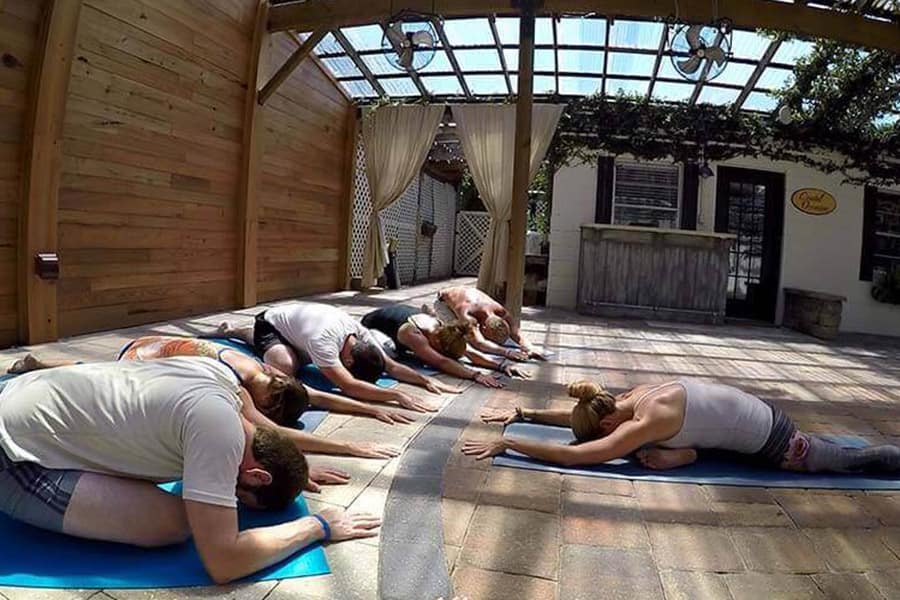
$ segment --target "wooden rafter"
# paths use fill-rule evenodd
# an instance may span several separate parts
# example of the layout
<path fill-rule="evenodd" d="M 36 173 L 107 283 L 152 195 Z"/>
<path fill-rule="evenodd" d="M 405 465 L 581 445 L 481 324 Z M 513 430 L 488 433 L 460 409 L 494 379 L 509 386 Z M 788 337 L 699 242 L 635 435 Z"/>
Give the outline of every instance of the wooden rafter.
<path fill-rule="evenodd" d="M 605 28 L 604 53 L 602 74 L 601 89 L 601 96 L 605 96 L 607 92 L 607 88 L 608 70 L 610 50 L 611 20 L 607 18 Z"/>
<path fill-rule="evenodd" d="M 737 29 L 771 29 L 836 40 L 846 43 L 900 52 L 900 38 L 897 18 L 892 22 L 870 19 L 859 14 L 811 7 L 804 4 L 776 2 L 769 0 L 678 0 L 678 16 L 681 21 L 691 23 L 708 23 L 722 17 L 728 17 Z M 485 16 L 489 14 L 516 16 L 518 11 L 509 0 L 409 0 L 402 2 L 391 0 L 368 0 L 364 4 L 353 0 L 300 0 L 272 6 L 269 28 L 274 31 L 295 28 L 311 30 L 324 26 L 331 28 L 376 22 L 404 9 L 425 14 L 437 13 L 446 18 Z M 541 15 L 586 13 L 619 18 L 667 18 L 673 13 L 674 3 L 669 0 L 544 0 L 538 8 Z"/>
<path fill-rule="evenodd" d="M 668 27 L 664 25 L 662 31 L 660 42 L 658 48 L 652 73 L 646 97 L 648 100 L 652 98 L 653 91 L 658 78 L 658 74 L 665 51 L 665 47 L 668 40 Z"/>
<path fill-rule="evenodd" d="M 347 91 L 338 79 L 314 52 L 308 56 L 321 72 L 334 84 L 336 88 L 349 103 L 354 103 L 354 99 Z M 302 46 L 303 42 L 296 31 L 292 30 L 287 33 L 289 37 L 295 44 L 298 48 Z"/>
<path fill-rule="evenodd" d="M 559 57 L 557 22 L 557 17 L 551 17 L 552 31 L 553 54 L 554 60 L 554 88 L 556 93 L 560 94 L 560 80 Z"/>
<path fill-rule="evenodd" d="M 323 28 L 313 32 L 302 44 L 271 77 L 259 92 L 258 97 L 259 104 L 264 105 L 269 98 L 276 92 L 278 88 L 312 52 L 317 44 L 320 42 L 327 32 Z"/>
<path fill-rule="evenodd" d="M 440 19 L 434 17 L 432 21 L 440 40 L 444 50 L 467 99 L 471 99 L 473 97 L 451 46 L 447 37 Z"/>
<path fill-rule="evenodd" d="M 769 66 L 782 43 L 780 39 L 776 39 L 770 43 L 760 60 L 756 68 L 747 81 L 733 105 L 734 110 L 739 110 L 746 100 L 746 99 L 755 87 L 757 83 L 767 67 Z"/>
<path fill-rule="evenodd" d="M 382 97 L 386 96 L 386 92 L 366 64 L 360 57 L 355 50 L 353 46 L 346 37 L 339 29 L 335 28 L 331 32 L 338 44 L 340 45 L 357 68 L 363 75 L 365 79 L 378 95 Z"/>
<path fill-rule="evenodd" d="M 513 92 L 507 64 L 496 24 L 496 18 L 492 14 L 489 18 L 489 23 L 494 41 L 494 46 L 498 54 L 507 89 L 509 95 L 512 96 Z"/>

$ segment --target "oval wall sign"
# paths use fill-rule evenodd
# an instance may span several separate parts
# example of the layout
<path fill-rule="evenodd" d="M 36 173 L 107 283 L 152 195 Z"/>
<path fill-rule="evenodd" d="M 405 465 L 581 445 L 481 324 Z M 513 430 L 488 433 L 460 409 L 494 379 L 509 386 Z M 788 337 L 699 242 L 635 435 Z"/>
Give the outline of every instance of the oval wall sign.
<path fill-rule="evenodd" d="M 823 190 L 812 188 L 803 188 L 794 192 L 791 198 L 791 202 L 797 209 L 807 214 L 814 215 L 826 215 L 834 211 L 836 207 L 836 200 L 831 194 Z"/>

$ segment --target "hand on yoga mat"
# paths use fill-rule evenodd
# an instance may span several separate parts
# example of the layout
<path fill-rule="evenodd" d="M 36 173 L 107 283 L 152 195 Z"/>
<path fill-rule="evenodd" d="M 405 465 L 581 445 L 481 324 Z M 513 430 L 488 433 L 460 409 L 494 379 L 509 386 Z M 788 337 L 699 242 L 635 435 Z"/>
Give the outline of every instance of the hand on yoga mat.
<path fill-rule="evenodd" d="M 520 416 L 516 408 L 499 409 L 485 408 L 480 415 L 483 423 L 499 423 L 505 426 L 520 420 Z"/>
<path fill-rule="evenodd" d="M 518 366 L 514 365 L 510 363 L 508 363 L 500 367 L 501 372 L 510 377 L 516 377 L 527 380 L 532 378 L 532 373 Z"/>
<path fill-rule="evenodd" d="M 398 456 L 401 450 L 398 447 L 390 445 L 373 443 L 350 443 L 348 446 L 348 455 L 363 458 L 390 458 Z"/>
<path fill-rule="evenodd" d="M 504 384 L 493 376 L 483 373 L 477 373 L 474 378 L 474 381 L 486 387 L 491 388 L 503 388 Z"/>
<path fill-rule="evenodd" d="M 339 508 L 325 508 L 318 514 L 329 524 L 330 534 L 329 541 L 337 542 L 352 539 L 371 537 L 377 535 L 376 529 L 381 525 L 381 519 L 372 513 L 351 511 Z"/>
<path fill-rule="evenodd" d="M 519 362 L 523 362 L 527 361 L 529 357 L 529 353 L 526 352 L 519 349 L 510 349 L 505 350 L 503 354 L 505 358 L 514 360 Z"/>
<path fill-rule="evenodd" d="M 478 460 L 486 459 L 501 454 L 507 450 L 508 446 L 506 440 L 502 439 L 497 441 L 489 441 L 471 440 L 465 441 L 462 450 L 463 454 L 470 456 L 474 456 Z"/>
<path fill-rule="evenodd" d="M 425 389 L 433 393 L 439 394 L 443 392 L 457 394 L 463 392 L 459 387 L 452 386 L 434 378 L 426 377 Z"/>
<path fill-rule="evenodd" d="M 398 393 L 397 400 L 398 404 L 403 408 L 419 412 L 437 412 L 438 407 L 414 398 L 401 392 L 402 393 Z"/>
<path fill-rule="evenodd" d="M 347 473 L 338 469 L 309 466 L 309 481 L 304 491 L 315 493 L 321 492 L 321 485 L 346 485 L 350 480 L 350 475 Z"/>
<path fill-rule="evenodd" d="M 372 417 L 380 421 L 391 425 L 396 424 L 408 424 L 414 422 L 413 418 L 399 411 L 381 409 L 375 408 L 371 414 Z"/>

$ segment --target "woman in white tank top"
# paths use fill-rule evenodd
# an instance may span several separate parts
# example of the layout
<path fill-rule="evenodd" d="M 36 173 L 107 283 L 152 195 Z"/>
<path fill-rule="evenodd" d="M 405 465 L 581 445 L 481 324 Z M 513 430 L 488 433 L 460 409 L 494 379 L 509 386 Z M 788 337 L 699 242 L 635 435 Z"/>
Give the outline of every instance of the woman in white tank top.
<path fill-rule="evenodd" d="M 887 472 L 900 470 L 900 448 L 890 445 L 861 448 L 843 448 L 823 438 L 800 431 L 785 413 L 750 394 L 732 387 L 684 378 L 656 385 L 642 385 L 615 396 L 591 381 L 577 381 L 568 386 L 569 395 L 579 400 L 573 409 L 530 410 L 519 407 L 512 409 L 487 409 L 482 414 L 483 422 L 507 424 L 523 420 L 546 424 L 572 427 L 577 444 L 566 445 L 505 438 L 495 442 L 471 441 L 464 442 L 463 453 L 483 459 L 511 450 L 548 462 L 569 466 L 598 464 L 634 453 L 643 466 L 654 469 L 667 469 L 687 465 L 697 460 L 697 449 L 726 450 L 757 457 L 764 462 L 783 469 L 812 472 Z"/>

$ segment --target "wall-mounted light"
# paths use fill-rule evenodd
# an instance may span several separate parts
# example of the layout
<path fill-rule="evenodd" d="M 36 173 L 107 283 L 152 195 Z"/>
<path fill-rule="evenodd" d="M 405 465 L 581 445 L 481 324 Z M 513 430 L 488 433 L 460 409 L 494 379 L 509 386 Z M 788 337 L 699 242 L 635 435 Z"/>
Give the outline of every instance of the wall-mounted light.
<path fill-rule="evenodd" d="M 710 167 L 708 162 L 704 160 L 699 169 L 698 173 L 700 177 L 705 178 L 713 177 L 715 175 L 714 171 Z"/>

